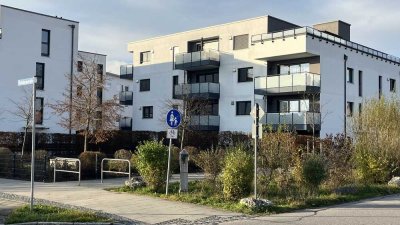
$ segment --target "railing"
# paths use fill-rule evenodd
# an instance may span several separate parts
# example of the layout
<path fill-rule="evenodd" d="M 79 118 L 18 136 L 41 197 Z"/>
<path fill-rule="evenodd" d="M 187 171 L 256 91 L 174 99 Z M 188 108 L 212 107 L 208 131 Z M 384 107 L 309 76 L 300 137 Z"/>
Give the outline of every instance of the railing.
<path fill-rule="evenodd" d="M 120 68 L 120 78 L 123 79 L 127 79 L 132 80 L 133 78 L 133 65 L 121 65 Z"/>
<path fill-rule="evenodd" d="M 319 74 L 309 73 L 303 72 L 305 73 L 296 73 L 292 74 L 284 75 L 264 76 L 255 78 L 255 89 L 278 89 L 277 92 L 281 92 L 299 91 L 299 87 L 308 87 L 306 86 L 315 87 L 320 87 L 321 83 Z"/>
<path fill-rule="evenodd" d="M 211 115 L 192 115 L 191 118 L 189 126 L 209 127 L 219 127 L 220 123 L 220 118 L 219 116 Z"/>
<path fill-rule="evenodd" d="M 177 69 L 185 67 L 193 67 L 205 65 L 210 65 L 210 62 L 218 62 L 218 66 L 219 64 L 220 56 L 219 51 L 210 49 L 205 50 L 201 51 L 186 53 L 181 53 L 176 55 L 175 58 L 175 66 Z"/>
<path fill-rule="evenodd" d="M 54 160 L 54 184 L 56 181 L 56 172 L 73 173 L 78 174 L 78 177 L 79 181 L 78 186 L 80 185 L 81 181 L 81 162 L 79 159 L 75 158 L 66 158 L 56 157 Z M 61 169 L 57 169 L 57 162 L 60 161 L 64 161 L 64 163 L 74 162 L 75 164 L 78 163 L 78 171 L 72 170 Z"/>
<path fill-rule="evenodd" d="M 133 103 L 133 92 L 131 91 L 121 91 L 119 94 L 119 100 L 121 105 L 132 105 Z"/>
<path fill-rule="evenodd" d="M 120 119 L 119 124 L 119 128 L 122 130 L 131 130 L 132 128 L 132 118 L 130 117 L 124 117 Z"/>
<path fill-rule="evenodd" d="M 193 84 L 183 84 L 175 85 L 175 95 L 179 96 L 183 95 L 198 94 L 205 94 L 210 93 L 219 94 L 220 92 L 220 84 L 218 83 L 195 83 Z"/>
<path fill-rule="evenodd" d="M 108 173 L 121 174 L 125 174 L 129 175 L 129 181 L 131 178 L 131 164 L 130 160 L 126 159 L 120 159 L 104 158 L 101 162 L 101 183 L 103 183 L 103 173 Z M 104 170 L 104 161 L 113 161 L 128 162 L 128 167 L 129 165 L 128 172 L 122 172 L 116 171 Z"/>
<path fill-rule="evenodd" d="M 251 40 L 251 44 L 253 45 L 256 43 L 262 43 L 266 41 L 273 41 L 276 39 L 284 39 L 290 37 L 295 37 L 298 35 L 302 35 L 306 34 L 312 36 L 313 38 L 317 38 L 325 40 L 345 47 L 346 48 L 350 48 L 381 59 L 389 61 L 395 63 L 400 64 L 400 58 L 380 51 L 376 50 L 354 42 L 349 41 L 339 37 L 326 33 L 310 27 L 302 27 L 300 28 L 292 29 L 280 31 L 279 32 L 267 33 L 252 35 Z"/>
<path fill-rule="evenodd" d="M 289 112 L 287 113 L 267 113 L 266 116 L 266 124 L 279 125 L 279 124 L 286 125 L 320 125 L 321 121 L 320 113 L 314 112 Z"/>

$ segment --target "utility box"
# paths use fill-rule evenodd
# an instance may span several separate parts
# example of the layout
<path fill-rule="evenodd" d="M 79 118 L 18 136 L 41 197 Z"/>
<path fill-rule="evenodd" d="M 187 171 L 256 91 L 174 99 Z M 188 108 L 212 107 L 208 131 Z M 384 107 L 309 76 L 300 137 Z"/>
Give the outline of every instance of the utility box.
<path fill-rule="evenodd" d="M 188 168 L 189 156 L 188 152 L 184 149 L 180 152 L 179 156 L 180 170 L 180 193 L 183 192 L 188 192 Z"/>

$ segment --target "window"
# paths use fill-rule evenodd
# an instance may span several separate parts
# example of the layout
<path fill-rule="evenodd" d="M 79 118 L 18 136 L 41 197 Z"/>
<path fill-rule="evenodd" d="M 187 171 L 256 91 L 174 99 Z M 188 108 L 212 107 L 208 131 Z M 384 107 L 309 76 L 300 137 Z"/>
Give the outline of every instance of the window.
<path fill-rule="evenodd" d="M 249 82 L 253 81 L 253 68 L 251 67 L 247 68 L 239 68 L 238 71 L 238 82 Z"/>
<path fill-rule="evenodd" d="M 78 61 L 77 64 L 77 70 L 78 72 L 82 72 L 83 70 L 83 62 L 82 61 Z"/>
<path fill-rule="evenodd" d="M 35 124 L 43 124 L 43 105 L 44 99 L 41 97 L 37 97 L 35 100 Z"/>
<path fill-rule="evenodd" d="M 352 102 L 347 102 L 347 106 L 346 109 L 347 107 L 346 112 L 348 113 L 346 113 L 348 117 L 349 117 L 353 116 L 354 108 L 354 103 Z"/>
<path fill-rule="evenodd" d="M 358 92 L 358 94 L 361 98 L 362 94 L 362 76 L 363 72 L 360 70 L 359 69 L 358 80 L 359 87 Z"/>
<path fill-rule="evenodd" d="M 146 91 L 150 91 L 150 79 L 143 79 L 141 80 L 140 81 L 140 90 L 141 92 Z"/>
<path fill-rule="evenodd" d="M 358 110 L 359 115 L 361 115 L 362 111 L 362 103 L 359 103 Z"/>
<path fill-rule="evenodd" d="M 175 86 L 178 85 L 179 81 L 179 77 L 177 76 L 173 76 L 173 80 L 172 84 L 173 82 L 172 87 L 173 93 L 172 94 L 173 98 L 176 98 L 175 91 Z"/>
<path fill-rule="evenodd" d="M 281 113 L 296 112 L 306 112 L 310 111 L 310 103 L 308 99 L 304 100 L 285 100 L 279 101 L 279 110 Z"/>
<path fill-rule="evenodd" d="M 347 68 L 347 82 L 349 83 L 353 83 L 354 81 L 354 69 L 352 68 Z"/>
<path fill-rule="evenodd" d="M 233 38 L 233 50 L 247 49 L 249 45 L 249 35 L 247 34 L 243 34 L 245 35 L 241 35 L 235 36 Z"/>
<path fill-rule="evenodd" d="M 390 79 L 390 91 L 394 93 L 396 92 L 396 80 L 394 79 Z"/>
<path fill-rule="evenodd" d="M 99 74 L 103 74 L 103 64 L 98 64 L 97 67 L 97 73 Z"/>
<path fill-rule="evenodd" d="M 143 118 L 153 118 L 153 106 L 144 106 L 142 111 L 143 113 Z"/>
<path fill-rule="evenodd" d="M 251 110 L 251 101 L 237 101 L 236 104 L 236 115 L 249 115 Z"/>
<path fill-rule="evenodd" d="M 146 52 L 141 52 L 140 55 L 140 64 L 148 62 L 150 62 L 150 56 L 151 58 L 150 51 L 144 51 Z"/>
<path fill-rule="evenodd" d="M 48 30 L 42 29 L 41 46 L 41 55 L 44 56 L 49 56 L 50 54 L 50 30 Z"/>
<path fill-rule="evenodd" d="M 76 87 L 77 91 L 77 96 L 82 96 L 82 87 L 83 86 L 79 85 Z"/>
<path fill-rule="evenodd" d="M 379 88 L 378 94 L 379 92 L 379 98 L 381 98 L 382 92 L 382 76 L 379 76 L 378 85 L 378 90 Z"/>
<path fill-rule="evenodd" d="M 36 79 L 37 77 L 36 89 L 41 90 L 45 89 L 44 88 L 44 82 L 45 68 L 45 64 L 43 63 L 36 63 Z"/>

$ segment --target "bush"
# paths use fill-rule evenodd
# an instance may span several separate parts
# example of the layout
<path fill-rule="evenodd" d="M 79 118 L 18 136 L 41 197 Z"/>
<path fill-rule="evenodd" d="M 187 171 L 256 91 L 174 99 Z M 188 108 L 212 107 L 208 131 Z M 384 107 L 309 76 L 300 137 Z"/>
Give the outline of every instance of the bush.
<path fill-rule="evenodd" d="M 106 158 L 106 155 L 104 153 L 91 151 L 85 151 L 87 152 L 82 152 L 78 157 L 81 161 L 81 168 L 82 178 L 94 178 L 97 176 L 96 171 L 96 167 L 99 174 L 100 172 L 100 164 L 103 158 Z M 97 156 L 97 162 L 98 164 L 96 166 L 96 154 Z"/>
<path fill-rule="evenodd" d="M 240 198 L 249 193 L 252 185 L 253 175 L 253 168 L 252 159 L 251 155 L 241 148 L 235 147 L 228 152 L 224 159 L 224 167 L 222 173 L 222 177 L 223 193 L 225 198 L 230 199 L 236 199 Z M 218 160 L 217 158 L 213 160 Z"/>
<path fill-rule="evenodd" d="M 166 178 L 168 158 L 168 147 L 161 144 L 161 142 L 153 141 L 146 141 L 137 147 L 137 151 L 132 158 L 135 166 L 145 182 L 152 190 L 159 191 L 164 185 Z"/>
<path fill-rule="evenodd" d="M 319 186 L 326 178 L 327 174 L 325 166 L 325 162 L 321 156 L 312 154 L 313 155 L 308 156 L 303 163 L 302 174 L 303 179 L 306 185 L 311 191 L 315 193 L 316 189 L 317 191 Z"/>
<path fill-rule="evenodd" d="M 217 177 L 220 173 L 223 167 L 224 151 L 220 149 L 213 149 L 209 150 L 203 151 L 196 155 L 192 157 L 194 162 L 204 171 L 206 178 L 214 183 L 215 183 Z"/>
<path fill-rule="evenodd" d="M 47 158 L 48 156 L 48 152 L 45 150 L 36 150 L 35 153 L 35 159 L 39 159 L 43 160 Z"/>
<path fill-rule="evenodd" d="M 0 175 L 4 175 L 3 176 L 7 175 L 7 173 L 9 169 L 11 162 L 11 158 L 13 153 L 12 153 L 10 149 L 2 147 L 0 147 Z"/>
<path fill-rule="evenodd" d="M 109 170 L 113 171 L 124 172 L 128 172 L 128 164 L 127 162 L 119 161 L 110 161 L 108 162 Z M 121 149 L 119 150 L 117 150 L 114 154 L 114 158 L 117 159 L 125 159 L 129 160 L 132 158 L 132 154 L 129 150 Z"/>
<path fill-rule="evenodd" d="M 172 146 L 171 147 L 171 161 L 170 168 L 171 176 L 174 173 L 178 173 L 180 172 L 179 157 L 180 149 L 178 147 Z"/>
<path fill-rule="evenodd" d="M 188 169 L 189 167 L 189 172 L 196 172 L 200 171 L 200 166 L 196 164 L 195 160 L 194 160 L 196 157 L 200 152 L 201 151 L 197 148 L 193 146 L 185 146 L 184 149 L 188 152 L 189 156 L 189 162 Z"/>

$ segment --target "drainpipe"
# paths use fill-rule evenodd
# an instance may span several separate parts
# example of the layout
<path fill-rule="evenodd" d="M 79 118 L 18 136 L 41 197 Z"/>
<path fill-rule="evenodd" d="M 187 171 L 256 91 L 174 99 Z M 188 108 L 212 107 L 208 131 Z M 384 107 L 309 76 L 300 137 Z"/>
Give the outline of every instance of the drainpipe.
<path fill-rule="evenodd" d="M 347 63 L 348 57 L 345 53 L 344 55 L 344 136 L 347 137 L 347 89 L 347 74 L 346 76 L 347 70 Z"/>
<path fill-rule="evenodd" d="M 71 56 L 70 73 L 70 101 L 69 118 L 69 135 L 73 134 L 72 133 L 72 128 L 71 130 L 72 122 L 72 99 L 73 81 L 73 75 L 74 57 L 74 41 L 75 25 L 71 24 L 73 25 L 69 25 L 69 28 L 70 26 L 72 30 L 71 35 Z"/>

